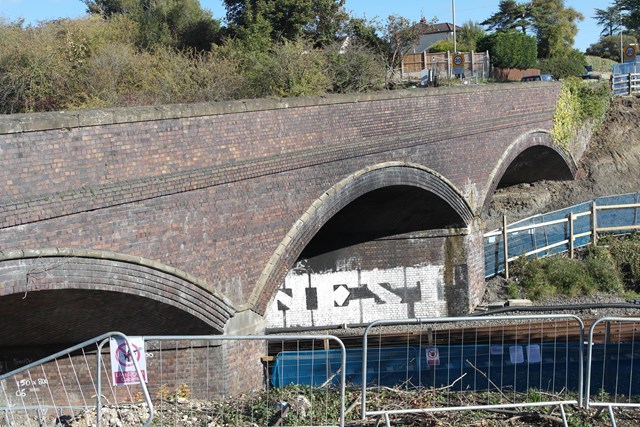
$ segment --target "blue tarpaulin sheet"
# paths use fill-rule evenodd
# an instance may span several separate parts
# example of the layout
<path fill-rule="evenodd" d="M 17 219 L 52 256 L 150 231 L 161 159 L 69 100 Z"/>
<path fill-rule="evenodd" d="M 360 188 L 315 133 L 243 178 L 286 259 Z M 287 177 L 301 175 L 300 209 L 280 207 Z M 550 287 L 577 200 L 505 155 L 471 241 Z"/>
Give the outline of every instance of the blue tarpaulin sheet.
<path fill-rule="evenodd" d="M 524 343 L 516 344 L 492 345 L 488 344 L 474 345 L 386 347 L 368 349 L 367 386 L 408 386 L 434 388 L 448 387 L 452 391 L 497 391 L 496 386 L 503 392 L 525 392 L 530 389 L 553 392 L 571 391 L 578 392 L 580 376 L 579 366 L 581 345 L 577 343 Z M 640 369 L 640 346 L 622 343 L 593 344 L 591 394 L 605 391 L 610 394 L 640 395 L 640 382 L 631 375 Z M 319 386 L 328 382 L 338 387 L 340 376 L 341 354 L 339 350 L 281 352 L 276 358 L 271 375 L 271 383 L 277 387 L 292 385 Z M 362 348 L 347 349 L 346 383 L 357 386 L 362 385 Z M 586 352 L 583 368 L 586 373 Z"/>

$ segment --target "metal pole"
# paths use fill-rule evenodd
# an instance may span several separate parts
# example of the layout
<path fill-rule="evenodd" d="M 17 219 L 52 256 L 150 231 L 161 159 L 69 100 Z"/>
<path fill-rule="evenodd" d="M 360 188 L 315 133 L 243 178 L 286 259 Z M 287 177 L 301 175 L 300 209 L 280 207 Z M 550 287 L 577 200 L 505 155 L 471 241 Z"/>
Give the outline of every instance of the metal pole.
<path fill-rule="evenodd" d="M 504 255 L 505 277 L 507 279 L 509 279 L 508 254 L 508 242 L 507 223 L 507 219 L 506 215 L 503 215 L 503 241 Z"/>
<path fill-rule="evenodd" d="M 454 53 L 457 53 L 457 49 L 456 32 L 456 28 L 455 9 L 455 0 L 452 0 L 452 11 L 453 27 L 453 31 L 454 49 Z"/>
<path fill-rule="evenodd" d="M 623 63 L 624 61 L 623 50 L 623 39 L 622 20 L 622 8 L 619 9 L 620 27 L 620 63 Z"/>

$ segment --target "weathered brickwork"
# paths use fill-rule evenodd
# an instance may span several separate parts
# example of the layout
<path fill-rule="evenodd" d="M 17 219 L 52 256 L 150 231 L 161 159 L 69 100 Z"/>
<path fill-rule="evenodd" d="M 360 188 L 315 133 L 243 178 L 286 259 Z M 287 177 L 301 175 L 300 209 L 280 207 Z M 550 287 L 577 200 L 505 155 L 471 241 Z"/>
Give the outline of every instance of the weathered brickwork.
<path fill-rule="evenodd" d="M 386 94 L 360 98 L 339 97 L 334 100 L 297 100 L 298 106 L 255 101 L 254 111 L 240 112 L 233 102 L 226 110 L 218 105 L 214 115 L 208 115 L 207 105 L 185 111 L 144 111 L 136 116 L 118 110 L 87 119 L 77 113 L 59 128 L 45 129 L 65 120 L 27 120 L 20 115 L 4 119 L 6 133 L 1 135 L 0 188 L 0 249 L 62 247 L 104 250 L 144 257 L 189 272 L 239 304 L 250 300 L 257 278 L 285 233 L 318 196 L 347 175 L 366 167 L 388 161 L 409 161 L 421 164 L 443 175 L 464 194 L 473 210 L 484 204 L 493 171 L 504 150 L 520 135 L 533 129 L 549 129 L 557 86 L 503 86 Z M 273 287 L 258 301 L 262 311 L 273 294 Z M 80 126 L 92 120 L 99 126 Z M 6 122 L 22 124 L 9 129 Z"/>

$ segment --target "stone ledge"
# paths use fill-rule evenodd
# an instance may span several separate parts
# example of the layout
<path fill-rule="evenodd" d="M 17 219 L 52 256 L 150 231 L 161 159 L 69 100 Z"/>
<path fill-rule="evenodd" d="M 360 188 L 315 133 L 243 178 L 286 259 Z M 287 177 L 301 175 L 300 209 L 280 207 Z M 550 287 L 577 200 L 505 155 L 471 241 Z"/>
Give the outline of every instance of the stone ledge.
<path fill-rule="evenodd" d="M 73 128 L 159 120 L 175 119 L 261 111 L 367 102 L 446 95 L 454 95 L 462 93 L 514 90 L 523 91 L 537 90 L 544 86 L 558 86 L 557 82 L 546 83 L 542 82 L 533 85 L 522 85 L 518 83 L 475 85 L 462 85 L 453 87 L 425 88 L 352 94 L 336 94 L 311 97 L 254 99 L 203 103 L 148 106 L 36 113 L 28 113 L 0 116 L 0 135 L 58 129 L 65 130 Z"/>

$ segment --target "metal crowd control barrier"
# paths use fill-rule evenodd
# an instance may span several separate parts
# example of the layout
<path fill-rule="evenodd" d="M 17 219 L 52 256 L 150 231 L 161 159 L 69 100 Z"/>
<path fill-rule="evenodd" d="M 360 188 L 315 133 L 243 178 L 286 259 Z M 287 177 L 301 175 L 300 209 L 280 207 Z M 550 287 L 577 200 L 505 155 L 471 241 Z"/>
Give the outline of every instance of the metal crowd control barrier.
<path fill-rule="evenodd" d="M 392 415 L 434 412 L 532 407 L 559 407 L 565 427 L 567 422 L 563 405 L 571 404 L 582 405 L 583 344 L 584 328 L 581 319 L 572 315 L 515 316 L 437 318 L 379 321 L 374 322 L 367 327 L 363 339 L 362 393 L 361 412 L 363 421 L 367 416 L 384 416 L 388 426 Z M 368 358 L 390 345 L 396 347 L 404 342 L 404 352 L 386 358 L 378 357 L 376 366 L 369 366 Z M 397 399 L 407 397 L 407 402 L 389 402 L 383 397 L 391 392 L 386 384 L 390 381 L 401 384 L 402 392 L 397 393 Z M 374 329 L 393 326 L 394 339 L 380 333 L 377 337 L 372 333 Z"/>
<path fill-rule="evenodd" d="M 184 416 L 195 425 L 304 425 L 315 426 L 334 425 L 345 426 L 345 382 L 346 350 L 341 340 L 332 335 L 283 335 L 253 336 L 207 335 L 203 336 L 143 336 L 148 357 L 149 387 L 157 400 L 155 425 L 174 425 Z M 267 355 L 260 359 L 255 354 Z"/>
<path fill-rule="evenodd" d="M 49 425 L 63 425 L 82 418 L 89 424 L 101 425 L 101 416 L 105 408 L 102 402 L 106 399 L 119 416 L 120 411 L 143 399 L 146 403 L 137 414 L 136 424 L 147 426 L 152 422 L 154 411 L 150 396 L 145 383 L 115 388 L 110 375 L 105 371 L 109 388 L 104 397 L 100 374 L 104 368 L 102 348 L 113 337 L 121 338 L 125 342 L 130 354 L 133 347 L 128 337 L 118 332 L 110 332 L 57 353 L 0 376 L 0 409 L 7 427 L 19 426 L 38 427 Z M 136 358 L 131 358 L 138 379 L 142 377 Z"/>
<path fill-rule="evenodd" d="M 585 391 L 586 397 L 586 408 L 593 407 L 608 411 L 613 426 L 615 427 L 616 421 L 613 408 L 640 408 L 640 341 L 640 333 L 637 328 L 640 323 L 640 318 L 626 318 L 608 317 L 599 319 L 593 323 L 589 331 L 588 344 L 586 383 Z"/>

